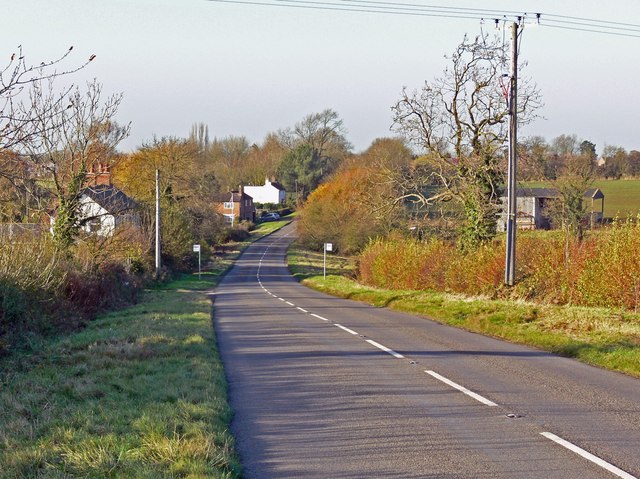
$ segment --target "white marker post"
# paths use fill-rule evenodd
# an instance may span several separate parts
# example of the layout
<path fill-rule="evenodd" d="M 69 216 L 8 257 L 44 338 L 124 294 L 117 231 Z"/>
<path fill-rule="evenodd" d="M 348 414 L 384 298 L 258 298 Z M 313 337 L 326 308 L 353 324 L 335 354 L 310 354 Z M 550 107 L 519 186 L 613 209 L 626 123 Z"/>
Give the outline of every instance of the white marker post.
<path fill-rule="evenodd" d="M 199 281 L 201 278 L 201 248 L 200 244 L 194 244 L 193 247 L 193 252 L 197 252 L 198 254 L 198 269 Z"/>
<path fill-rule="evenodd" d="M 326 279 L 326 253 L 329 252 L 333 251 L 333 244 L 331 243 L 324 243 L 324 258 L 323 275 L 323 279 Z"/>

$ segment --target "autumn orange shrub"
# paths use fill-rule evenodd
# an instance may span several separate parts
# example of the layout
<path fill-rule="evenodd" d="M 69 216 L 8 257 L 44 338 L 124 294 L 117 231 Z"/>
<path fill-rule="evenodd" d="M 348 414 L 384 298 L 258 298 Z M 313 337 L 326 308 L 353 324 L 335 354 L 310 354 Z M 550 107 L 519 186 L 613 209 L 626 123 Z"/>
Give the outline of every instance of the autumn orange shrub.
<path fill-rule="evenodd" d="M 298 223 L 299 238 L 305 246 L 321 250 L 323 243 L 332 243 L 337 251 L 347 254 L 357 253 L 365 246 L 370 238 L 388 233 L 395 220 L 394 212 L 376 211 L 377 198 L 388 196 L 385 190 L 387 186 L 378 181 L 374 168 L 355 166 L 340 171 L 333 176 L 331 180 L 319 186 L 309 197 L 299 214 Z"/>
<path fill-rule="evenodd" d="M 581 242 L 572 240 L 567 243 L 562 232 L 523 232 L 518 234 L 517 263 L 517 285 L 511 289 L 504 286 L 505 243 L 501 238 L 472 252 L 463 253 L 449 242 L 432 238 L 425 241 L 397 237 L 372 241 L 359 256 L 359 278 L 363 282 L 374 286 L 395 289 L 427 289 L 476 295 L 485 295 L 496 298 L 524 299 L 547 303 L 626 308 L 636 310 L 640 299 L 640 222 L 624 222 L 591 234 Z"/>
<path fill-rule="evenodd" d="M 640 223 L 636 221 L 628 221 L 614 224 L 602 237 L 599 246 L 592 256 L 585 263 L 582 273 L 576 283 L 576 294 L 581 304 L 614 307 L 623 307 L 629 309 L 637 310 L 640 297 Z"/>

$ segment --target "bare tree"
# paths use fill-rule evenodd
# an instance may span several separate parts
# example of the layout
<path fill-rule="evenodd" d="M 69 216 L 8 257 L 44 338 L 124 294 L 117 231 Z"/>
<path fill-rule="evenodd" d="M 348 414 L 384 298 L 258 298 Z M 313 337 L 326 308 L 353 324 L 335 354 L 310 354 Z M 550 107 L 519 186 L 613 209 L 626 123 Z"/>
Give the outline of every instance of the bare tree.
<path fill-rule="evenodd" d="M 329 159 L 342 160 L 348 153 L 352 147 L 346 138 L 347 131 L 344 125 L 343 121 L 335 111 L 330 109 L 326 109 L 321 112 L 307 115 L 292 128 L 285 129 L 279 132 L 279 136 L 283 144 L 287 146 L 291 151 L 302 145 L 307 145 L 316 151 L 320 158 Z"/>
<path fill-rule="evenodd" d="M 110 156 L 114 154 L 116 146 L 129 134 L 130 126 L 119 126 L 114 120 L 123 95 L 114 95 L 103 101 L 101 85 L 95 80 L 88 84 L 86 93 L 76 88 L 65 97 L 65 102 L 61 103 L 51 84 L 47 86 L 40 83 L 35 83 L 30 94 L 30 103 L 33 107 L 31 122 L 34 124 L 34 132 L 21 148 L 29 162 L 33 173 L 38 175 L 49 184 L 48 190 L 53 198 L 55 205 L 54 237 L 60 249 L 67 249 L 72 243 L 80 227 L 79 208 L 80 195 L 86 184 L 90 167 L 98 163 L 108 162 Z"/>
<path fill-rule="evenodd" d="M 11 54 L 9 61 L 4 67 L 0 68 L 0 149 L 10 149 L 27 141 L 34 135 L 38 133 L 38 127 L 42 125 L 35 121 L 36 117 L 49 116 L 56 117 L 57 111 L 66 101 L 67 96 L 74 88 L 70 86 L 60 92 L 47 104 L 48 110 L 43 110 L 42 105 L 22 101 L 33 86 L 52 80 L 58 77 L 74 73 L 84 68 L 94 59 L 96 55 L 91 55 L 88 60 L 76 66 L 60 70 L 71 53 L 74 47 L 70 47 L 60 58 L 34 65 L 28 63 L 20 45 L 15 53 Z"/>
<path fill-rule="evenodd" d="M 504 181 L 500 165 L 508 132 L 508 109 L 500 84 L 503 80 L 507 62 L 507 49 L 501 38 L 480 36 L 471 41 L 466 37 L 449 58 L 451 65 L 445 69 L 443 76 L 425 84 L 420 91 L 408 92 L 404 89 L 401 98 L 392 109 L 394 114 L 394 128 L 425 153 L 431 168 L 429 173 L 442 186 L 433 196 L 420 198 L 420 191 L 414 191 L 415 197 L 427 204 L 440 200 L 454 199 L 464 207 L 465 219 L 461 240 L 463 246 L 472 247 L 494 236 L 501 189 Z M 534 84 L 520 76 L 518 105 L 520 124 L 531 120 L 540 104 L 540 95 Z"/>

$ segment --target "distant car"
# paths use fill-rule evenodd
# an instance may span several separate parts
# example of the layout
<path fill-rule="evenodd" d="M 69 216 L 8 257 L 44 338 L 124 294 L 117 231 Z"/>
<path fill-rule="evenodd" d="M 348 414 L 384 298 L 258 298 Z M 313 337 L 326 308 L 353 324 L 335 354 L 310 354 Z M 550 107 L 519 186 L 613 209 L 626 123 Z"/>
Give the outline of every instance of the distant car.
<path fill-rule="evenodd" d="M 274 213 L 267 213 L 261 217 L 261 221 L 264 222 L 272 221 L 276 221 L 280 219 L 280 215 L 278 213 L 272 212 Z"/>

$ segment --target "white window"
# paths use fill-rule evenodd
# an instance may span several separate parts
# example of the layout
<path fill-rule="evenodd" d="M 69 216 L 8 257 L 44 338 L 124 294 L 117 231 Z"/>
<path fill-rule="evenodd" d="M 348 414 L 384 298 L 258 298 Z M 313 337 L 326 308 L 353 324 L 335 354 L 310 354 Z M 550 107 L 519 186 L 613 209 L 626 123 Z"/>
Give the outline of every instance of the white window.
<path fill-rule="evenodd" d="M 224 209 L 233 209 L 233 202 L 224 202 Z"/>
<path fill-rule="evenodd" d="M 226 214 L 224 216 L 223 214 L 225 223 L 233 224 L 234 220 L 234 215 L 230 215 Z"/>

